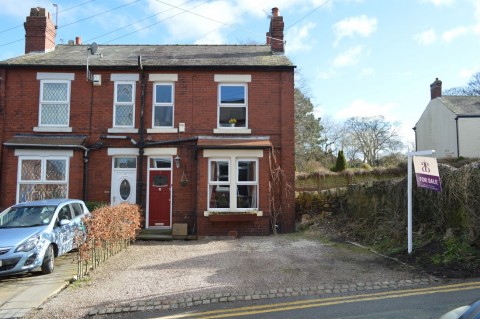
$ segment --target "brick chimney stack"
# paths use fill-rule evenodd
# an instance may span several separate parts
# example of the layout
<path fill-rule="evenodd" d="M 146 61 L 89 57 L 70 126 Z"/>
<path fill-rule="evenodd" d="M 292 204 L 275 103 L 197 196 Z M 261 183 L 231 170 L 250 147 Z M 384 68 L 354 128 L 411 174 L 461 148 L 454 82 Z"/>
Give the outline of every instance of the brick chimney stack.
<path fill-rule="evenodd" d="M 26 34 L 25 37 L 25 54 L 35 52 L 44 53 L 55 49 L 55 43 L 56 31 L 54 23 L 52 22 L 50 13 L 44 8 L 36 7 L 38 8 L 32 8 L 30 12 L 30 16 L 27 16 L 24 25 Z"/>
<path fill-rule="evenodd" d="M 284 49 L 284 26 L 283 17 L 279 15 L 279 9 L 275 6 L 272 10 L 272 14 L 269 32 L 267 32 L 267 45 L 271 45 L 271 49 L 274 54 L 284 54 L 285 50 Z"/>
<path fill-rule="evenodd" d="M 436 80 L 430 85 L 431 93 L 431 100 L 435 99 L 435 98 L 443 96 L 442 95 L 442 81 L 440 81 L 437 77 Z"/>

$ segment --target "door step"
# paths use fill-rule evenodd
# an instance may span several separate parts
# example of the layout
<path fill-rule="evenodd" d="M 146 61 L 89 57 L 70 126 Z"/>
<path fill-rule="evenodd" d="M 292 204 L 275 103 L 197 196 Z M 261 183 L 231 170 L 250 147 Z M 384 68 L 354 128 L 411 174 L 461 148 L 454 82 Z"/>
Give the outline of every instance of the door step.
<path fill-rule="evenodd" d="M 175 239 L 188 240 L 197 240 L 197 236 L 195 235 L 183 235 L 176 234 L 172 235 L 172 229 L 142 229 L 135 239 L 139 240 L 143 240 L 166 241 L 171 241 Z"/>
<path fill-rule="evenodd" d="M 173 240 L 173 238 L 171 229 L 141 229 L 139 234 L 137 235 L 136 239 L 139 240 L 150 240 L 165 241 L 169 241 Z"/>

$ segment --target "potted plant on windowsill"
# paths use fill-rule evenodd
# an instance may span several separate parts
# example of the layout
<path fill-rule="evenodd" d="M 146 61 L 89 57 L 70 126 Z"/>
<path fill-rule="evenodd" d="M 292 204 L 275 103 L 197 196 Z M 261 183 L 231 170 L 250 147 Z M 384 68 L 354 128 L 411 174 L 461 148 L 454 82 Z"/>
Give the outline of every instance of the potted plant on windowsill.
<path fill-rule="evenodd" d="M 230 118 L 228 122 L 230 127 L 235 127 L 236 123 L 237 123 L 237 119 L 235 118 Z"/>

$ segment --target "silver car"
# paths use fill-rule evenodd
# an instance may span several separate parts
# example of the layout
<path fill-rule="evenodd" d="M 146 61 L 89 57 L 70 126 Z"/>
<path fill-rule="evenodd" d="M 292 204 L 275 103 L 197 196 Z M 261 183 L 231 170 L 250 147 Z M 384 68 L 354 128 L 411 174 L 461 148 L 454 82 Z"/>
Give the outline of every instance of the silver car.
<path fill-rule="evenodd" d="M 27 202 L 14 205 L 0 213 L 0 276 L 15 274 L 40 269 L 42 273 L 48 274 L 54 271 L 54 259 L 76 248 L 76 241 L 82 240 L 83 227 L 82 220 L 89 212 L 84 202 L 80 200 L 70 199 L 51 199 L 47 200 Z"/>

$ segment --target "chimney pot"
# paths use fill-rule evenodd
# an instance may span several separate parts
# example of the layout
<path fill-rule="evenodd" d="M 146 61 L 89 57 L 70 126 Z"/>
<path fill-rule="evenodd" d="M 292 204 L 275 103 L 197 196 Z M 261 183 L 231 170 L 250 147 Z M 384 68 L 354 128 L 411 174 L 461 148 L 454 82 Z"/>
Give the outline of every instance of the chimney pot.
<path fill-rule="evenodd" d="M 435 98 L 443 96 L 442 95 L 442 81 L 437 78 L 436 79 L 430 86 L 431 94 L 431 100 L 435 99 Z"/>
<path fill-rule="evenodd" d="M 279 15 L 279 9 L 277 7 L 273 7 L 275 8 L 272 8 L 272 16 L 274 17 L 278 17 Z"/>
<path fill-rule="evenodd" d="M 81 37 L 77 36 L 75 39 L 75 44 L 78 45 L 82 44 Z"/>

